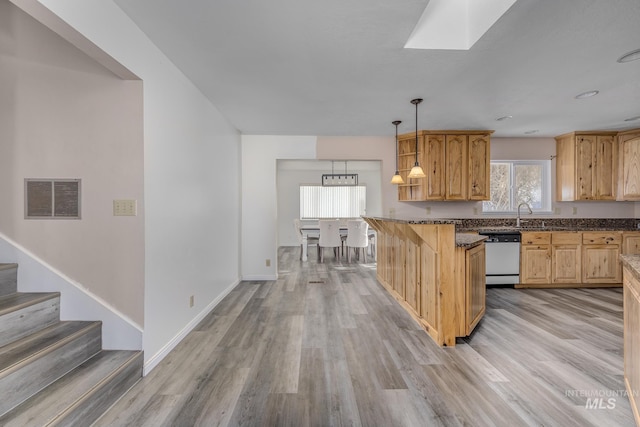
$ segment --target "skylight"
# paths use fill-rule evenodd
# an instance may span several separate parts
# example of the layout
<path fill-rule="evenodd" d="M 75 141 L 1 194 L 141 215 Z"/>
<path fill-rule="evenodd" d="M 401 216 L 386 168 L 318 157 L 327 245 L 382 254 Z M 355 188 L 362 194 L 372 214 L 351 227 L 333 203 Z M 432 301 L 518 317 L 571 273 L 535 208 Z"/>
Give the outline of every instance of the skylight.
<path fill-rule="evenodd" d="M 432 49 L 469 50 L 517 0 L 430 0 L 421 17 L 404 47 L 414 49 Z"/>

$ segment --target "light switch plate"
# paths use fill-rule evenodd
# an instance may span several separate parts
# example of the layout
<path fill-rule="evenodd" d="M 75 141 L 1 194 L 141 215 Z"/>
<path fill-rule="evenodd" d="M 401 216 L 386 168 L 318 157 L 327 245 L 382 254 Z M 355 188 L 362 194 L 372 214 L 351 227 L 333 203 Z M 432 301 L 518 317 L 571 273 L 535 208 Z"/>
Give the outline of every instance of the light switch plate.
<path fill-rule="evenodd" d="M 113 216 L 137 216 L 137 200 L 113 200 Z"/>

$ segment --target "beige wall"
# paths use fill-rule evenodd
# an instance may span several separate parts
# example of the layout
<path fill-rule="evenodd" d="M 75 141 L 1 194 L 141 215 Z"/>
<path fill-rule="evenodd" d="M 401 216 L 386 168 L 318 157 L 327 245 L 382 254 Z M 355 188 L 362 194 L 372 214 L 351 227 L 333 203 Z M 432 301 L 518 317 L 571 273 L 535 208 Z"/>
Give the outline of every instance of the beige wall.
<path fill-rule="evenodd" d="M 144 233 L 142 93 L 142 82 L 121 80 L 11 4 L 2 0 L 0 6 L 0 147 L 0 233 L 18 244 L 111 305 L 139 326 L 144 323 Z M 23 182 L 24 178 L 82 178 L 82 220 L 24 220 Z M 111 212 L 113 199 L 137 199 L 138 217 L 114 217 Z"/>

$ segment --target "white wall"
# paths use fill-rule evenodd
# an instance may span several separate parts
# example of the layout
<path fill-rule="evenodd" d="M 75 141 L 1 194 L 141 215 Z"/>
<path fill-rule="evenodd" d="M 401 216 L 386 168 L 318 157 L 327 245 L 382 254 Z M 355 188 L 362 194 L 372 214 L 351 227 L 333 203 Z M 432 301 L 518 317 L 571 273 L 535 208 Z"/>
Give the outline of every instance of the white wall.
<path fill-rule="evenodd" d="M 276 136 L 242 135 L 242 244 L 241 266 L 243 280 L 275 280 L 277 276 L 278 221 L 277 159 L 314 159 L 316 154 L 316 137 L 300 136 Z M 266 266 L 266 259 L 270 260 L 270 266 Z"/>
<path fill-rule="evenodd" d="M 0 1 L 0 123 L 0 235 L 17 244 L 42 262 L 66 275 L 76 285 L 101 299 L 139 329 L 144 323 L 144 237 L 142 82 L 122 80 L 11 3 Z M 78 178 L 82 180 L 81 220 L 24 220 L 24 178 Z M 114 199 L 138 199 L 139 213 L 138 217 L 113 217 L 111 204 Z M 21 277 L 19 283 L 20 291 L 57 290 L 52 283 L 32 282 Z M 63 301 L 65 319 L 74 318 L 80 314 L 68 309 Z"/>
<path fill-rule="evenodd" d="M 144 116 L 145 274 L 144 303 L 144 332 L 145 372 L 149 371 L 239 280 L 240 204 L 240 140 L 238 132 L 122 11 L 110 0 L 41 0 L 43 4 L 97 46 L 143 80 Z M 189 308 L 189 298 L 194 295 L 195 307 Z M 17 3 L 30 0 L 11 0 Z"/>

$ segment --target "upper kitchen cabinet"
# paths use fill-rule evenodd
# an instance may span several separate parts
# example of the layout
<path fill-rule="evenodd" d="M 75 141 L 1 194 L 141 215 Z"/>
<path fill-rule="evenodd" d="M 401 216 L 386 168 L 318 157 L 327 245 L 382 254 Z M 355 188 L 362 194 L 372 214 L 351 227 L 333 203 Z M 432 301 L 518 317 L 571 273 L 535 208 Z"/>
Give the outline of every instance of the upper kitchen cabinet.
<path fill-rule="evenodd" d="M 640 201 L 640 129 L 632 130 L 618 133 L 619 166 L 618 187 L 618 200 L 629 201 Z"/>
<path fill-rule="evenodd" d="M 593 131 L 595 132 L 574 132 L 556 137 L 556 169 L 557 197 L 559 201 L 616 200 L 617 166 L 618 161 L 617 152 L 616 132 Z"/>
<path fill-rule="evenodd" d="M 434 131 L 418 131 L 418 162 L 425 172 L 426 178 L 409 179 L 408 175 L 416 160 L 416 136 L 414 132 L 398 136 L 398 159 L 399 171 L 405 183 L 398 186 L 399 201 L 489 200 L 490 178 L 490 138 L 492 131 L 456 131 L 452 130 Z"/>

